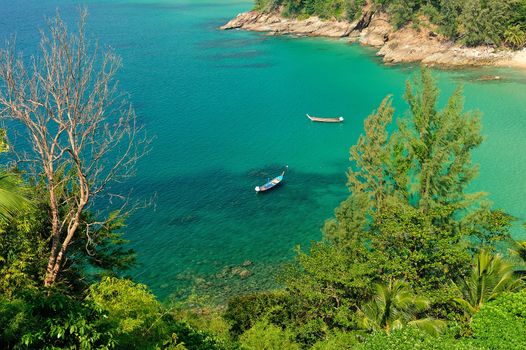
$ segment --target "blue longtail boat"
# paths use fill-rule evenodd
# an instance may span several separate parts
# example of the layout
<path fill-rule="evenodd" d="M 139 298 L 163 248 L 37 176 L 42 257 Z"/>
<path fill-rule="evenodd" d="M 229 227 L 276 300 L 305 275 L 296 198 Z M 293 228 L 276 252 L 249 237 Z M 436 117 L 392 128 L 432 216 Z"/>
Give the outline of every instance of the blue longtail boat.
<path fill-rule="evenodd" d="M 263 185 L 261 186 L 256 186 L 255 189 L 256 192 L 261 192 L 269 190 L 273 188 L 279 184 L 283 179 L 285 173 L 288 168 L 288 165 L 287 165 L 281 175 L 277 176 Z"/>

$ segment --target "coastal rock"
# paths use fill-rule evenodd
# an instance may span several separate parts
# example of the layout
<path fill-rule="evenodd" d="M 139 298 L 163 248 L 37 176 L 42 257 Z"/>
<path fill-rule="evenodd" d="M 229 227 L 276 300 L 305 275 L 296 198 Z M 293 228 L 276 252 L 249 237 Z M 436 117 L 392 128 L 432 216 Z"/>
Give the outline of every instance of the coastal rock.
<path fill-rule="evenodd" d="M 408 26 L 398 31 L 391 34 L 389 40 L 381 48 L 378 52 L 378 56 L 383 56 L 384 62 L 393 63 L 415 62 L 427 60 L 431 64 L 436 60 L 441 59 L 442 55 L 451 48 L 452 43 L 448 42 L 442 42 L 439 37 L 432 35 L 424 31 L 416 30 Z"/>
<path fill-rule="evenodd" d="M 471 48 L 462 46 L 447 40 L 437 33 L 435 29 L 429 22 L 418 31 L 410 24 L 399 30 L 395 30 L 391 25 L 387 14 L 383 12 L 375 12 L 367 6 L 358 20 L 353 22 L 343 21 L 328 21 L 315 17 L 304 19 L 285 18 L 278 13 L 264 13 L 253 11 L 242 13 L 220 28 L 223 29 L 241 29 L 253 31 L 267 32 L 272 35 L 291 34 L 306 36 L 338 37 L 347 37 L 351 42 L 358 41 L 363 45 L 371 46 L 380 48 L 377 55 L 382 56 L 385 63 L 405 63 L 420 62 L 426 65 L 451 67 L 458 66 L 478 66 L 491 65 L 526 68 L 526 48 L 521 51 L 500 50 L 487 46 Z M 419 21 L 425 21 L 424 17 Z"/>
<path fill-rule="evenodd" d="M 254 263 L 250 260 L 245 260 L 242 264 L 241 266 L 246 267 L 250 266 Z"/>
<path fill-rule="evenodd" d="M 503 79 L 500 77 L 502 76 L 494 75 L 483 75 L 476 80 L 481 81 L 495 81 Z"/>
<path fill-rule="evenodd" d="M 253 264 L 251 260 L 246 260 L 242 265 L 238 266 L 232 265 L 226 266 L 218 273 L 214 277 L 217 279 L 228 279 L 238 277 L 242 279 L 246 279 L 252 275 L 252 271 L 246 269 Z"/>
<path fill-rule="evenodd" d="M 244 269 L 246 270 L 242 270 L 239 274 L 239 275 L 241 279 L 245 279 L 251 276 L 252 274 L 252 272 L 248 270 Z"/>
<path fill-rule="evenodd" d="M 253 31 L 268 32 L 272 34 L 292 34 L 310 36 L 337 37 L 347 37 L 356 24 L 344 21 L 324 21 L 317 17 L 310 17 L 306 19 L 299 19 L 285 18 L 275 13 L 262 13 L 255 11 L 242 13 L 220 28 L 224 30 L 235 29 L 243 29 Z"/>
<path fill-rule="evenodd" d="M 400 63 L 421 62 L 426 65 L 451 66 L 470 66 L 493 65 L 501 60 L 505 59 L 510 55 L 510 51 L 498 51 L 491 47 L 478 47 L 470 48 L 461 46 L 443 38 L 432 31 L 428 30 L 415 30 L 410 25 L 404 28 L 391 34 L 388 42 L 381 48 L 377 54 L 383 57 L 384 62 L 391 63 Z"/>
<path fill-rule="evenodd" d="M 379 14 L 372 15 L 370 20 L 369 25 L 361 30 L 359 42 L 363 45 L 371 46 L 376 47 L 382 47 L 386 43 L 393 32 L 393 27 L 390 25 L 386 14 L 382 13 L 377 13 Z"/>
<path fill-rule="evenodd" d="M 251 276 L 252 274 L 252 272 L 250 270 L 239 267 L 234 267 L 231 272 L 231 276 L 238 276 L 242 279 L 245 279 Z"/>
<path fill-rule="evenodd" d="M 512 67 L 517 68 L 521 68 L 526 69 L 526 48 L 519 51 L 514 52 L 506 58 L 501 60 L 496 64 L 499 66 Z"/>

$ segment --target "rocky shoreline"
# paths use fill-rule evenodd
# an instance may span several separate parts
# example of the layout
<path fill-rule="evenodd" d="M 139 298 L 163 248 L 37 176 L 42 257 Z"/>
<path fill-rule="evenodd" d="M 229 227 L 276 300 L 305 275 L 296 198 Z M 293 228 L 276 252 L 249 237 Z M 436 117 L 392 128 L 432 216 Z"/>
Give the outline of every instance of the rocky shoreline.
<path fill-rule="evenodd" d="M 348 39 L 351 42 L 358 42 L 363 45 L 372 46 L 379 49 L 377 55 L 382 57 L 386 64 L 421 62 L 430 66 L 451 67 L 474 66 L 496 66 L 526 68 L 526 49 L 519 51 L 501 50 L 486 46 L 474 47 L 464 47 L 444 38 L 430 29 L 415 29 L 409 25 L 397 31 L 391 26 L 385 13 L 375 13 L 365 10 L 360 18 L 354 22 L 340 21 L 324 21 L 316 17 L 304 19 L 283 18 L 279 13 L 265 13 L 253 11 L 240 14 L 223 26 L 222 30 L 239 29 L 253 31 L 266 32 L 270 35 L 284 35 L 289 34 L 303 36 L 310 36 Z"/>

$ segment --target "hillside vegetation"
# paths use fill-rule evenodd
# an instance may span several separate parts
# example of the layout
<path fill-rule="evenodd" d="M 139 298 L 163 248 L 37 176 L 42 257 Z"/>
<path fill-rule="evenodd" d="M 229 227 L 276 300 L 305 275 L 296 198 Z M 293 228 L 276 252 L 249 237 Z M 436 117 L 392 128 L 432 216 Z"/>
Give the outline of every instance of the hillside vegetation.
<path fill-rule="evenodd" d="M 373 11 L 383 11 L 388 13 L 392 24 L 396 29 L 411 24 L 417 27 L 430 24 L 442 35 L 466 45 L 473 46 L 482 44 L 500 46 L 504 45 L 516 49 L 524 47 L 526 43 L 526 0 L 380 0 L 256 0 L 255 9 L 262 11 L 280 11 L 284 16 L 301 17 L 318 16 L 325 19 L 342 19 L 353 20 L 360 16 L 365 6 L 370 6 Z"/>

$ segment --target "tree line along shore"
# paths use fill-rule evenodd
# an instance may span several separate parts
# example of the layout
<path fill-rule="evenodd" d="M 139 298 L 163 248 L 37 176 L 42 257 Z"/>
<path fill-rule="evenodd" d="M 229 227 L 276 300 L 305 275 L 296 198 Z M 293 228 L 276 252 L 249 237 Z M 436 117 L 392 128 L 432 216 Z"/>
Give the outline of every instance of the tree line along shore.
<path fill-rule="evenodd" d="M 352 1 L 338 0 L 328 1 L 306 0 L 302 1 L 260 0 L 255 3 L 254 10 L 239 15 L 221 28 L 226 29 L 242 28 L 248 30 L 267 32 L 275 35 L 282 34 L 346 38 L 350 41 L 379 48 L 378 54 L 387 63 L 421 62 L 427 65 L 448 66 L 480 66 L 487 65 L 526 68 L 526 2 L 522 0 L 466 1 L 364 1 Z"/>

